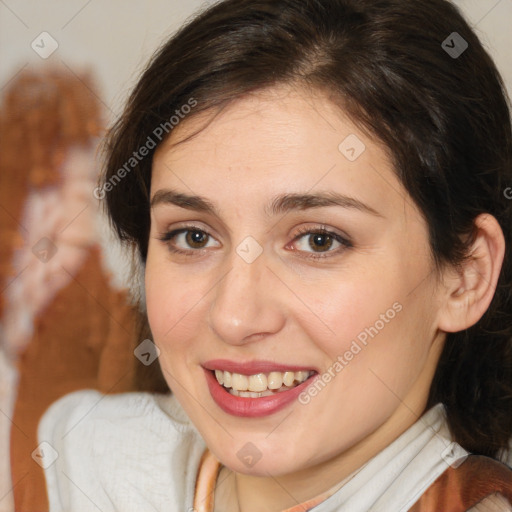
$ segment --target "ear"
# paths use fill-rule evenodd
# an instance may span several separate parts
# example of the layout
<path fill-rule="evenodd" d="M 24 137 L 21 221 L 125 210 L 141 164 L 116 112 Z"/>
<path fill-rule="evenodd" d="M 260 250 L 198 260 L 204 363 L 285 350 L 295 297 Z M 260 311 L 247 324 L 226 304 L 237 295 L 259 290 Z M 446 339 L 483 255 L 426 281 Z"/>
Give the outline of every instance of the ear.
<path fill-rule="evenodd" d="M 505 252 L 505 242 L 502 230 L 497 220 L 491 214 L 481 214 L 475 220 L 476 237 L 470 249 L 470 258 L 456 269 L 452 268 L 446 270 L 444 276 L 443 304 L 439 311 L 439 329 L 446 332 L 455 332 L 464 330 L 477 323 L 487 310 L 493 298 L 502 266 Z"/>

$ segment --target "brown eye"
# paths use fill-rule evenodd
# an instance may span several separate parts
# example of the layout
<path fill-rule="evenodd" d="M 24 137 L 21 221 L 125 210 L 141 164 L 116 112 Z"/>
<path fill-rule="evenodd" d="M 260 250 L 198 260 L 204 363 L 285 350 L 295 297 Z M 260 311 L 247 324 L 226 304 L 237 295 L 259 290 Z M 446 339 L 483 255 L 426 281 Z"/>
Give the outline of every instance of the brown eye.
<path fill-rule="evenodd" d="M 209 235 L 201 231 L 195 230 L 188 230 L 186 236 L 186 241 L 189 246 L 193 248 L 202 248 L 208 243 Z"/>
<path fill-rule="evenodd" d="M 314 259 L 319 259 L 334 256 L 353 246 L 350 240 L 336 232 L 321 228 L 314 229 L 308 228 L 302 228 L 295 237 L 293 243 L 294 250 L 298 253 L 302 253 L 303 256 Z"/>
<path fill-rule="evenodd" d="M 196 228 L 191 226 L 170 231 L 161 235 L 159 239 L 166 244 L 169 250 L 176 253 L 191 254 L 195 251 L 200 252 L 200 250 L 215 247 L 219 247 L 220 245 L 211 235 L 201 229 Z"/>
<path fill-rule="evenodd" d="M 316 252 L 323 252 L 329 250 L 333 244 L 333 239 L 330 235 L 323 233 L 313 233 L 309 235 L 309 246 Z"/>

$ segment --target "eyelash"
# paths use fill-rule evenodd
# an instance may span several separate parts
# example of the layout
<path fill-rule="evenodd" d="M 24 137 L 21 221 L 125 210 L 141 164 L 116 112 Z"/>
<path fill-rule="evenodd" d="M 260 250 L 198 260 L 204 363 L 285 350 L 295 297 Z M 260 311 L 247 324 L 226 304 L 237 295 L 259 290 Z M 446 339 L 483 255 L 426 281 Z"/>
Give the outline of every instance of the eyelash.
<path fill-rule="evenodd" d="M 315 260 L 325 259 L 341 252 L 346 249 L 354 247 L 351 241 L 337 233 L 323 228 L 312 229 L 304 227 L 299 229 L 293 240 L 295 242 L 306 235 L 325 235 L 340 243 L 340 247 L 333 251 L 327 251 L 323 253 L 312 253 L 306 252 L 302 257 Z M 169 251 L 174 253 L 192 256 L 192 253 L 200 252 L 203 249 L 196 249 L 184 250 L 176 248 L 170 243 L 174 238 L 180 234 L 192 231 L 197 231 L 211 237 L 211 235 L 203 229 L 197 226 L 192 225 L 188 225 L 181 228 L 160 234 L 158 239 L 167 245 Z M 305 251 L 296 251 L 300 253 Z"/>

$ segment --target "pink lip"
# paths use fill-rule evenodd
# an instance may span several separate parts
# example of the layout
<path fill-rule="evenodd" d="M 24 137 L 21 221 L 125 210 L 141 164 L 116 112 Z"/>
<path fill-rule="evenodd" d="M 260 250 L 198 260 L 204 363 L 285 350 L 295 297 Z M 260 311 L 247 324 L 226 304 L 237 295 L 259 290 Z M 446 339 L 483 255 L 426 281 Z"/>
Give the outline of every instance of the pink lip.
<path fill-rule="evenodd" d="M 260 361 L 245 362 L 245 363 L 222 359 L 206 361 L 202 366 L 209 370 L 220 370 L 227 371 L 231 373 L 238 373 L 244 375 L 254 375 L 260 373 L 269 373 L 273 371 L 278 371 L 282 372 L 291 371 L 314 371 L 318 373 L 317 369 L 311 367 L 277 364 L 275 362 L 262 360 Z"/>
<path fill-rule="evenodd" d="M 205 374 L 210 393 L 213 399 L 220 408 L 225 412 L 234 416 L 255 418 L 270 415 L 284 408 L 296 399 L 304 389 L 310 385 L 318 374 L 316 373 L 305 381 L 292 389 L 288 391 L 279 392 L 270 396 L 257 398 L 241 397 L 237 397 L 230 394 L 223 386 L 218 383 L 213 371 L 205 368 Z"/>

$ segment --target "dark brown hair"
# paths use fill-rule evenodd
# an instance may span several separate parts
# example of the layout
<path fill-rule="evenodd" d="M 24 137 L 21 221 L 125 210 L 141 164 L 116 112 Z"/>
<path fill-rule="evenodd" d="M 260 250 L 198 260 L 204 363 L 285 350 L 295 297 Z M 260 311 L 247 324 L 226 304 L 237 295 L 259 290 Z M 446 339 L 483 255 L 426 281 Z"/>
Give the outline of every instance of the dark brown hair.
<path fill-rule="evenodd" d="M 486 211 L 498 219 L 506 240 L 505 261 L 491 306 L 476 326 L 448 336 L 430 392 L 429 406 L 442 401 L 446 405 L 449 424 L 456 441 L 471 452 L 493 456 L 506 447 L 512 430 L 512 203 L 504 193 L 512 184 L 512 141 L 510 115 L 503 83 L 495 65 L 455 6 L 444 0 L 223 0 L 202 12 L 177 32 L 155 55 L 135 87 L 122 116 L 107 137 L 104 183 L 111 183 L 106 198 L 110 216 L 119 237 L 135 246 L 143 262 L 146 257 L 150 224 L 149 201 L 152 150 L 113 183 L 134 152 L 155 138 L 155 128 L 165 126 L 171 131 L 170 118 L 192 99 L 197 105 L 188 116 L 229 103 L 247 93 L 277 84 L 300 84 L 325 91 L 360 126 L 385 144 L 391 153 L 397 175 L 428 223 L 431 249 L 436 266 L 461 264 L 474 237 L 474 219 Z"/>

